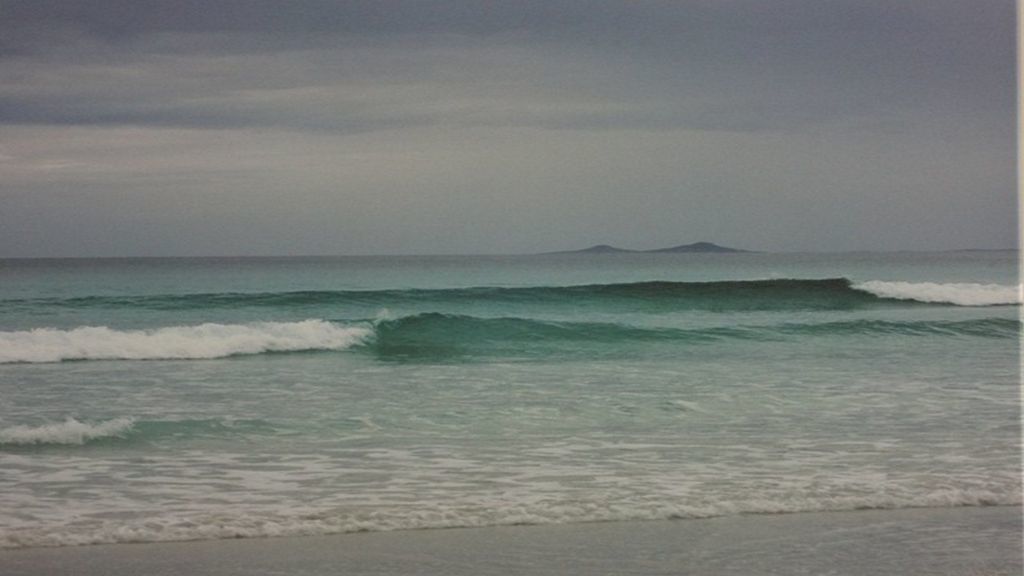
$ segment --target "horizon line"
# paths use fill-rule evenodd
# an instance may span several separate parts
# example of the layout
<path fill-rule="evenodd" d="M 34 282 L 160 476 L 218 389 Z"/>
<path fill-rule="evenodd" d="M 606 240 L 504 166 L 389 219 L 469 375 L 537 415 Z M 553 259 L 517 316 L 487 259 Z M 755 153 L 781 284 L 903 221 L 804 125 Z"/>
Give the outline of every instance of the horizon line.
<path fill-rule="evenodd" d="M 587 253 L 584 249 L 538 252 L 464 253 L 378 253 L 344 254 L 340 253 L 272 254 L 253 254 L 157 255 L 118 255 L 34 256 L 0 256 L 0 260 L 104 260 L 127 259 L 258 259 L 281 258 L 345 258 L 406 257 L 534 257 L 575 255 L 587 257 L 591 256 L 624 255 L 665 255 L 670 256 L 711 255 L 734 256 L 744 254 L 840 254 L 863 253 L 940 253 L 963 252 L 1004 252 L 1021 251 L 1021 246 L 1008 248 L 964 248 L 929 250 L 919 249 L 860 249 L 838 250 L 751 250 L 745 249 L 734 252 L 663 252 L 658 249 L 639 250 L 625 249 L 610 253 Z"/>

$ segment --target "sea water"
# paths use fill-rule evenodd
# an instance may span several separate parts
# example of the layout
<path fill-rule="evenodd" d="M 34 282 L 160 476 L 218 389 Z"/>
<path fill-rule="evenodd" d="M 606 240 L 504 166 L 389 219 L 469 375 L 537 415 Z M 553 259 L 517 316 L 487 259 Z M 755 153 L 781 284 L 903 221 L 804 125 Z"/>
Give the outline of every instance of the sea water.
<path fill-rule="evenodd" d="M 469 526 L 686 518 L 761 513 L 1020 504 L 1020 293 L 1016 252 L 976 252 L 853 254 L 576 254 L 525 256 L 0 260 L 0 548 L 314 534 Z"/>

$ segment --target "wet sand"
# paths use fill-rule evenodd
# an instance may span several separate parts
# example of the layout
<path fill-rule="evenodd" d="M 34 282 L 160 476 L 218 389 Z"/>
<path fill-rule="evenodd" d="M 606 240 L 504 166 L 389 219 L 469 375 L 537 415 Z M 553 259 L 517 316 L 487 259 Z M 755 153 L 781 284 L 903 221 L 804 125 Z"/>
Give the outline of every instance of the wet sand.
<path fill-rule="evenodd" d="M 394 575 L 435 574 L 476 576 L 518 574 L 559 575 L 633 574 L 754 575 L 916 575 L 1017 576 L 1022 573 L 1021 509 L 1017 507 L 992 507 L 761 515 L 690 520 L 480 528 L 365 533 L 293 538 L 108 545 L 0 551 L 0 571 L 7 576 L 65 574 L 84 576 L 117 575 L 328 575 Z"/>

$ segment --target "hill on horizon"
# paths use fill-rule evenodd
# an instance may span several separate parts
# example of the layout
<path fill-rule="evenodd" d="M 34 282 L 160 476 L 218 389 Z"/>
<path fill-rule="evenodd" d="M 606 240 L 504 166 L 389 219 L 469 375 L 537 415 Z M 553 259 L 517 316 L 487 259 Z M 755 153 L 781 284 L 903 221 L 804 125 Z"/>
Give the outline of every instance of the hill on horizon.
<path fill-rule="evenodd" d="M 599 244 L 584 249 L 550 252 L 544 254 L 586 254 L 629 253 L 742 253 L 751 251 L 722 246 L 711 242 L 701 241 L 696 243 L 678 245 L 670 247 L 647 250 L 636 250 L 620 248 L 606 244 Z"/>

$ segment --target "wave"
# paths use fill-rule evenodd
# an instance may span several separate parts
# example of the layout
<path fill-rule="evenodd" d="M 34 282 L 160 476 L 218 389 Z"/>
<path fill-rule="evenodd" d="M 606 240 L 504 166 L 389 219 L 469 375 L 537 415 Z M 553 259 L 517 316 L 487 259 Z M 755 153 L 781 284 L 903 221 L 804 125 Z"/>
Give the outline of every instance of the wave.
<path fill-rule="evenodd" d="M 372 335 L 370 326 L 344 326 L 320 320 L 306 320 L 298 322 L 266 322 L 241 325 L 208 324 L 168 327 L 145 330 L 117 330 L 102 326 L 88 326 L 65 330 L 42 328 L 24 331 L 0 332 L 0 363 L 23 363 L 56 362 L 66 360 L 103 360 L 208 359 L 247 354 L 316 350 L 344 350 Z"/>
<path fill-rule="evenodd" d="M 882 491 L 867 495 L 799 496 L 783 499 L 757 498 L 734 501 L 699 500 L 692 502 L 643 500 L 612 502 L 589 501 L 556 503 L 548 501 L 540 505 L 489 502 L 472 505 L 423 505 L 398 509 L 376 509 L 371 511 L 311 510 L 296 512 L 257 511 L 247 512 L 229 511 L 168 516 L 148 516 L 142 520 L 122 520 L 101 523 L 0 530 L 0 548 L 54 547 L 82 545 L 323 535 L 347 533 L 524 525 L 544 525 L 601 522 L 695 519 L 752 514 L 777 514 L 921 508 L 1020 506 L 1019 483 L 1011 481 L 1007 487 L 943 488 L 917 494 L 896 495 Z"/>
<path fill-rule="evenodd" d="M 936 320 L 896 321 L 865 319 L 811 323 L 786 322 L 775 324 L 685 329 L 666 327 L 642 327 L 611 323 L 583 322 L 562 322 L 510 317 L 488 318 L 438 313 L 425 313 L 376 322 L 376 338 L 367 342 L 394 344 L 405 342 L 436 342 L 455 341 L 478 342 L 483 339 L 516 341 L 567 340 L 617 343 L 627 340 L 654 341 L 664 340 L 709 342 L 732 338 L 757 339 L 786 334 L 896 334 L 911 335 L 922 334 L 976 336 L 999 338 L 1016 336 L 1022 324 L 1018 319 L 996 317 L 961 320 Z"/>
<path fill-rule="evenodd" d="M 0 429 L 0 446 L 61 445 L 82 445 L 94 440 L 117 437 L 124 437 L 135 426 L 135 420 L 131 418 L 118 418 L 93 424 L 82 422 L 69 417 L 64 422 L 37 426 L 31 426 L 21 425 Z"/>
<path fill-rule="evenodd" d="M 675 344 L 671 349 L 677 352 L 679 344 L 707 344 L 733 340 L 778 341 L 801 336 L 829 336 L 842 337 L 863 335 L 918 336 L 951 336 L 1013 339 L 1018 337 L 1022 323 L 1016 319 L 996 317 L 954 321 L 894 321 L 866 319 L 812 323 L 783 322 L 779 324 L 696 328 L 642 327 L 608 323 L 576 322 L 558 322 L 521 318 L 484 318 L 436 313 L 426 313 L 377 322 L 375 336 L 363 344 L 382 357 L 407 358 L 430 357 L 437 358 L 501 355 L 524 356 L 570 354 L 593 355 L 605 351 L 613 355 L 625 354 L 629 345 L 641 347 L 660 342 Z"/>
<path fill-rule="evenodd" d="M 287 323 L 261 323 L 245 325 L 208 324 L 144 330 L 119 331 L 104 327 L 83 327 L 66 330 L 44 328 L 18 332 L 0 332 L 0 363 L 42 363 L 69 360 L 124 360 L 209 359 L 252 354 L 315 351 L 367 350 L 383 358 L 433 358 L 513 356 L 528 357 L 559 355 L 601 356 L 640 353 L 656 344 L 695 345 L 741 340 L 778 341 L 802 336 L 835 337 L 864 335 L 917 336 L 950 336 L 1010 339 L 1019 337 L 1022 325 L 1018 319 L 995 317 L 953 321 L 947 320 L 894 321 L 865 319 L 810 323 L 785 322 L 765 325 L 718 326 L 698 328 L 649 327 L 597 322 L 565 322 L 515 317 L 486 318 L 430 312 L 389 319 L 351 323 L 315 320 Z"/>
<path fill-rule="evenodd" d="M 471 287 L 467 288 L 312 291 L 256 293 L 202 293 L 198 294 L 25 299 L 0 301 L 0 309 L 121 309 L 180 310 L 252 308 L 304 308 L 324 306 L 368 306 L 375 307 L 481 303 L 627 307 L 631 310 L 661 311 L 666 310 L 839 310 L 920 303 L 965 306 L 992 305 L 1015 305 L 1021 302 L 1021 287 L 989 284 L 945 284 L 871 281 L 855 283 L 846 278 L 784 279 L 695 282 L 656 281 L 628 283 L 522 287 Z"/>
<path fill-rule="evenodd" d="M 897 300 L 907 300 L 919 302 L 949 304 L 960 306 L 987 306 L 1020 304 L 1022 300 L 1022 288 L 1018 286 L 1010 286 L 995 284 L 961 283 L 937 283 L 925 282 L 921 283 L 899 282 L 869 281 L 853 285 L 852 287 L 875 295 L 881 298 Z"/>

